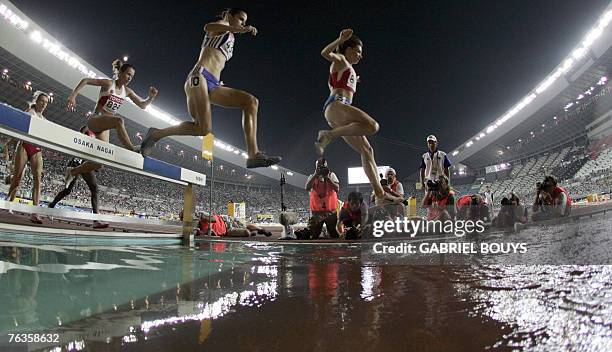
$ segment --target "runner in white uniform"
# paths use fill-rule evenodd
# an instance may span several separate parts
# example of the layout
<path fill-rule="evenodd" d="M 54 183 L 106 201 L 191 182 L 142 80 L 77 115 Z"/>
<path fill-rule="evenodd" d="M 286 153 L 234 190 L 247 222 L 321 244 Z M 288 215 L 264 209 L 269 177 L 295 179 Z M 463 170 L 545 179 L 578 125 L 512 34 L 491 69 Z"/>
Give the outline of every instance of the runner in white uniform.
<path fill-rule="evenodd" d="M 76 98 L 80 90 L 87 85 L 96 86 L 100 86 L 100 92 L 94 115 L 90 117 L 87 125 L 90 131 L 94 132 L 97 138 L 106 142 L 109 142 L 109 130 L 116 129 L 118 137 L 125 148 L 131 151 L 139 151 L 132 143 L 124 125 L 123 117 L 115 115 L 125 101 L 126 96 L 130 98 L 134 104 L 143 109 L 144 109 L 153 102 L 158 92 L 156 88 L 150 87 L 147 99 L 143 99 L 136 94 L 127 86 L 131 81 L 135 74 L 135 69 L 131 64 L 123 63 L 120 59 L 113 62 L 114 79 L 103 79 L 85 78 L 80 81 L 67 100 L 67 108 L 74 112 L 76 105 Z M 75 168 L 68 168 L 66 174 L 66 188 L 70 184 L 74 177 L 80 174 L 90 172 L 101 168 L 100 164 L 94 163 L 88 161 Z"/>
<path fill-rule="evenodd" d="M 30 164 L 31 171 L 33 178 L 32 197 L 33 205 L 38 207 L 40 198 L 43 167 L 43 161 L 41 148 L 37 146 L 21 141 L 17 145 L 14 156 L 12 175 L 7 199 L 11 202 L 16 198 L 17 191 L 23 176 L 26 164 Z M 44 118 L 43 114 L 49 102 L 49 95 L 41 91 L 36 91 L 31 102 L 29 102 L 28 107 L 25 111 L 34 118 Z M 39 224 L 43 224 L 37 213 L 32 213 L 30 217 L 30 221 Z"/>
<path fill-rule="evenodd" d="M 259 150 L 257 142 L 257 123 L 258 101 L 256 97 L 244 91 L 223 86 L 220 82 L 220 75 L 227 62 L 233 55 L 235 38 L 234 33 L 246 33 L 257 34 L 257 28 L 245 25 L 248 16 L 244 10 L 235 8 L 224 10 L 219 21 L 209 23 L 204 26 L 205 36 L 197 63 L 189 74 L 183 88 L 187 98 L 187 108 L 194 121 L 184 122 L 178 125 L 162 129 L 150 128 L 142 143 L 141 150 L 142 155 L 146 156 L 150 153 L 156 142 L 163 138 L 174 135 L 205 136 L 212 131 L 211 111 L 210 104 L 230 108 L 240 108 L 243 112 L 242 119 L 248 157 L 246 161 L 246 168 L 268 167 L 277 163 L 282 159 L 277 156 L 268 156 Z"/>

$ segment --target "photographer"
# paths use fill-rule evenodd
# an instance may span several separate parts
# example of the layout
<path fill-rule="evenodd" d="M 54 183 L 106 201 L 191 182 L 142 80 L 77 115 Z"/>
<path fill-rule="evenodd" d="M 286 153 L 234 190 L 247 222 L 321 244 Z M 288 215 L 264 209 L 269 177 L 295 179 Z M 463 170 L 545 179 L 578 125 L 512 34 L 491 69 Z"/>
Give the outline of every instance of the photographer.
<path fill-rule="evenodd" d="M 334 238 L 340 237 L 336 231 L 337 218 L 336 211 L 338 204 L 338 198 L 337 193 L 339 189 L 339 182 L 337 176 L 327 167 L 327 161 L 323 158 L 319 158 L 316 163 L 315 173 L 309 176 L 306 185 L 306 190 L 310 191 L 310 205 L 311 217 L 308 222 L 308 229 L 310 230 L 312 238 L 315 239 L 319 237 L 324 223 L 326 224 L 327 230 L 330 236 Z"/>
<path fill-rule="evenodd" d="M 494 203 L 493 197 L 493 193 L 489 185 L 486 185 L 486 187 L 485 191 L 483 195 L 484 200 L 487 205 L 490 214 L 494 213 L 493 212 L 493 201 Z"/>
<path fill-rule="evenodd" d="M 513 193 L 511 193 L 509 198 L 504 197 L 501 202 L 501 208 L 497 216 L 493 220 L 493 226 L 502 228 L 513 227 L 517 224 L 525 224 L 527 221 L 527 210 L 524 206 L 520 204 L 519 198 Z"/>
<path fill-rule="evenodd" d="M 404 191 L 402 183 L 397 180 L 396 172 L 393 168 L 389 167 L 386 172 L 386 178 L 381 172 L 380 177 L 380 183 L 383 188 L 385 192 L 399 198 L 404 198 Z M 398 211 L 398 215 L 404 214 L 404 207 L 398 203 L 397 207 Z M 375 197 L 374 191 L 372 192 L 370 196 L 370 203 L 374 205 Z"/>
<path fill-rule="evenodd" d="M 403 198 L 404 196 L 404 191 L 402 183 L 397 180 L 396 171 L 391 167 L 386 170 L 386 181 L 383 185 L 382 181 L 381 183 L 385 192 L 392 194 L 393 196 Z"/>
<path fill-rule="evenodd" d="M 569 216 L 571 209 L 572 201 L 567 191 L 563 188 L 557 185 L 557 182 L 554 176 L 549 175 L 544 178 L 542 183 L 537 182 L 536 195 L 533 206 L 532 220 L 536 221 Z"/>
<path fill-rule="evenodd" d="M 457 220 L 475 220 L 490 221 L 490 216 L 489 209 L 484 200 L 480 195 L 476 194 L 471 195 L 470 194 L 460 197 L 457 201 Z"/>
<path fill-rule="evenodd" d="M 438 179 L 438 177 L 442 175 L 446 176 L 447 182 L 448 184 L 450 181 L 450 173 L 449 169 L 452 164 L 448 158 L 446 153 L 438 150 L 438 143 L 437 139 L 433 134 L 427 137 L 428 150 L 424 155 L 423 153 L 420 169 L 420 178 L 422 187 L 426 189 L 428 179 L 429 180 L 434 181 Z"/>
<path fill-rule="evenodd" d="M 343 234 L 347 240 L 352 240 L 361 238 L 361 234 L 362 226 L 365 222 L 367 218 L 367 208 L 364 203 L 362 194 L 357 192 L 351 192 L 348 196 L 348 200 L 343 206 L 340 211 L 336 229 L 339 234 Z"/>
<path fill-rule="evenodd" d="M 427 220 L 441 220 L 439 221 L 452 220 L 455 218 L 455 204 L 454 193 L 449 186 L 447 177 L 443 175 L 439 175 L 437 181 L 428 180 L 426 185 L 427 189 L 426 194 L 422 202 L 422 207 L 427 209 Z"/>

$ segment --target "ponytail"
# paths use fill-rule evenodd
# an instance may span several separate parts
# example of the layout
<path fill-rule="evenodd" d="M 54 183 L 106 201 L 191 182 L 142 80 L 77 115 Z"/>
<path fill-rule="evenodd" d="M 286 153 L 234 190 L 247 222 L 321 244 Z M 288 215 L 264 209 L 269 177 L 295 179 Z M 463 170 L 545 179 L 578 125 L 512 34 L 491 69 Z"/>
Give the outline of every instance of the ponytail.
<path fill-rule="evenodd" d="M 218 15 L 220 19 L 226 19 L 224 18 L 228 15 L 232 15 L 233 16 L 240 13 L 247 13 L 246 11 L 240 8 L 226 8 Z"/>
<path fill-rule="evenodd" d="M 120 73 L 122 73 L 129 68 L 135 69 L 133 65 L 124 62 L 120 59 L 117 59 L 112 62 L 113 75 L 113 79 L 118 79 Z"/>
<path fill-rule="evenodd" d="M 113 79 L 117 79 L 121 70 L 123 65 L 124 65 L 123 61 L 119 59 L 117 59 L 112 62 L 113 78 Z"/>

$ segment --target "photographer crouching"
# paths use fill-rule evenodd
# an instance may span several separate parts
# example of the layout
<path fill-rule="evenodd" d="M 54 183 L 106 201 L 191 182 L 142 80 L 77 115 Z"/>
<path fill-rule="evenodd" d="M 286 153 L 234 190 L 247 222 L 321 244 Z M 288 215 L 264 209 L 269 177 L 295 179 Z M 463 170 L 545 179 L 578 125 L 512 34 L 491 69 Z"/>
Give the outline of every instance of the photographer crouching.
<path fill-rule="evenodd" d="M 324 158 L 319 158 L 316 163 L 315 173 L 309 176 L 305 187 L 310 193 L 310 206 L 311 216 L 308 222 L 308 229 L 313 239 L 319 238 L 324 223 L 331 238 L 338 238 L 339 236 L 336 230 L 337 220 L 336 209 L 338 205 L 338 198 L 337 193 L 339 190 L 339 181 L 337 177 L 328 167 L 327 162 Z"/>
<path fill-rule="evenodd" d="M 385 192 L 399 198 L 404 198 L 404 191 L 402 183 L 398 181 L 395 169 L 389 167 L 384 176 L 381 172 L 380 177 L 380 183 L 383 188 Z M 385 207 L 391 214 L 395 213 L 396 216 L 404 216 L 404 205 L 407 203 L 403 203 L 399 204 L 388 205 Z M 370 203 L 373 204 L 375 203 L 375 195 L 373 191 L 370 196 Z"/>
<path fill-rule="evenodd" d="M 343 235 L 346 240 L 353 240 L 361 238 L 362 227 L 365 223 L 367 218 L 367 208 L 364 203 L 362 194 L 357 192 L 351 192 L 348 196 L 348 200 L 343 206 L 340 211 L 336 229 L 339 234 Z"/>
<path fill-rule="evenodd" d="M 524 206 L 520 204 L 520 200 L 516 194 L 512 193 L 507 197 L 502 198 L 500 211 L 496 217 L 492 220 L 492 225 L 496 227 L 503 228 L 513 227 L 517 229 L 521 227 L 520 224 L 527 224 L 527 210 Z"/>
<path fill-rule="evenodd" d="M 422 202 L 422 207 L 427 209 L 427 220 L 438 220 L 442 221 L 449 220 L 454 220 L 455 216 L 455 204 L 454 193 L 450 188 L 447 177 L 444 175 L 439 175 L 437 181 L 427 180 L 426 188 L 427 190 Z"/>
<path fill-rule="evenodd" d="M 468 194 L 461 197 L 457 200 L 457 220 L 473 220 L 475 221 L 480 220 L 486 222 L 492 221 L 491 220 L 489 209 L 483 197 L 478 194 Z"/>
<path fill-rule="evenodd" d="M 570 215 L 571 210 L 572 200 L 566 190 L 558 185 L 555 176 L 549 175 L 544 178 L 543 182 L 538 182 L 536 185 L 536 194 L 532 208 L 533 212 L 532 217 L 532 221 L 537 221 L 561 217 L 566 217 Z"/>

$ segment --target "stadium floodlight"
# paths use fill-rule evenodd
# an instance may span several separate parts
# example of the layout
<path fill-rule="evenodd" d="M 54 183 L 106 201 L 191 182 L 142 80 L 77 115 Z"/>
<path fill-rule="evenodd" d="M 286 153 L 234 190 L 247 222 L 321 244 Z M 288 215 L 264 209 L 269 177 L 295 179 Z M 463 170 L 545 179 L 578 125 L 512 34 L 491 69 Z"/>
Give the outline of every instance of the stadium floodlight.
<path fill-rule="evenodd" d="M 583 47 L 579 47 L 573 51 L 571 55 L 572 55 L 573 59 L 578 60 L 582 59 L 586 54 L 587 52 L 587 48 Z"/>
<path fill-rule="evenodd" d="M 43 42 L 43 38 L 41 33 L 38 31 L 36 30 L 31 32 L 30 37 L 31 40 L 38 44 L 40 44 Z"/>
<path fill-rule="evenodd" d="M 544 124 L 540 125 L 544 128 L 547 126 Z"/>
<path fill-rule="evenodd" d="M 270 167 L 274 170 L 278 170 L 278 166 L 277 165 L 273 165 Z"/>
<path fill-rule="evenodd" d="M 287 173 L 288 176 L 292 176 L 295 174 L 293 172 L 289 171 Z"/>
<path fill-rule="evenodd" d="M 518 142 L 521 143 L 522 141 L 522 139 L 518 139 Z"/>
<path fill-rule="evenodd" d="M 1 3 L 0 4 L 0 15 L 6 19 L 4 20 L 6 20 L 18 29 L 24 31 L 29 27 L 29 23 L 10 10 L 7 6 Z"/>
<path fill-rule="evenodd" d="M 598 82 L 597 81 L 597 85 L 604 85 L 607 81 L 608 80 L 606 76 L 602 76 Z"/>
<path fill-rule="evenodd" d="M 574 59 L 572 58 L 567 58 L 563 63 L 561 67 L 561 72 L 564 73 L 568 72 L 570 70 L 574 63 Z"/>
<path fill-rule="evenodd" d="M 123 55 L 123 62 L 127 62 L 129 58 L 126 54 L 124 57 Z"/>
<path fill-rule="evenodd" d="M 489 126 L 486 131 L 487 134 L 489 134 L 495 130 L 496 128 L 496 126 Z"/>
<path fill-rule="evenodd" d="M 577 97 L 577 100 L 580 100 L 584 98 L 584 95 L 583 94 L 579 94 Z"/>
<path fill-rule="evenodd" d="M 481 137 L 477 136 L 474 138 L 478 141 L 481 139 L 479 138 Z"/>
<path fill-rule="evenodd" d="M 479 136 L 481 138 L 485 137 L 485 134 L 481 132 Z"/>
<path fill-rule="evenodd" d="M 452 156 L 455 156 L 460 152 L 456 150 L 452 152 Z"/>
<path fill-rule="evenodd" d="M 240 151 L 237 149 L 235 149 L 234 152 L 234 154 L 238 154 L 236 155 L 240 154 Z"/>
<path fill-rule="evenodd" d="M 248 155 L 244 152 L 242 152 L 241 155 L 244 159 L 247 159 L 248 157 Z"/>
<path fill-rule="evenodd" d="M 471 147 L 469 146 L 473 145 L 473 141 L 470 140 L 470 141 L 466 143 L 466 147 Z"/>
<path fill-rule="evenodd" d="M 550 76 L 536 88 L 536 93 L 539 94 L 543 93 L 546 89 L 554 83 L 560 75 L 560 70 L 559 72 L 558 70 L 559 74 L 556 74 L 557 72 L 556 73 Z"/>
<path fill-rule="evenodd" d="M 593 28 L 586 36 L 582 44 L 585 47 L 590 47 L 593 43 L 603 32 L 603 28 L 598 26 L 598 27 Z"/>

